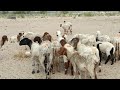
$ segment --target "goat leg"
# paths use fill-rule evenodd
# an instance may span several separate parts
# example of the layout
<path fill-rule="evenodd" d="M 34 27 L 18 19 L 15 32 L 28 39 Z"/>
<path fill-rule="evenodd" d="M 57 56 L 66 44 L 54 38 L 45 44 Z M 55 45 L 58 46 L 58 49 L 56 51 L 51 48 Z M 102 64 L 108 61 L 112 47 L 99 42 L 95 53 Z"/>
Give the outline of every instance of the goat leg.
<path fill-rule="evenodd" d="M 109 61 L 110 57 L 110 56 L 110 54 L 105 62 L 106 65 L 108 61 Z"/>

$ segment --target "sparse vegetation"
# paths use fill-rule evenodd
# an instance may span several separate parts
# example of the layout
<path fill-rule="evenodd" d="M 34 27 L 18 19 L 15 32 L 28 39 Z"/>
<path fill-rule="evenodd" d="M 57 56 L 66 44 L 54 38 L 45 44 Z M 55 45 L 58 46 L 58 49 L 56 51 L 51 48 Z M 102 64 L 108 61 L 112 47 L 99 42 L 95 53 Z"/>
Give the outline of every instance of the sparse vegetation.
<path fill-rule="evenodd" d="M 120 11 L 0 11 L 0 17 L 3 18 L 7 18 L 11 16 L 16 16 L 14 17 L 19 18 L 32 17 L 30 16 L 34 17 L 39 16 L 42 18 L 45 18 L 47 16 L 53 17 L 51 16 L 60 17 L 73 17 L 75 19 L 77 17 L 85 16 L 85 17 L 100 16 L 119 16 L 120 15 Z"/>
<path fill-rule="evenodd" d="M 20 51 L 21 52 L 16 53 L 14 56 L 14 58 L 17 58 L 21 60 L 24 58 L 30 58 L 30 56 L 26 56 L 25 53 L 24 53 Z"/>
<path fill-rule="evenodd" d="M 82 15 L 89 17 L 87 16 L 92 16 L 96 15 L 92 12 L 86 12 Z"/>

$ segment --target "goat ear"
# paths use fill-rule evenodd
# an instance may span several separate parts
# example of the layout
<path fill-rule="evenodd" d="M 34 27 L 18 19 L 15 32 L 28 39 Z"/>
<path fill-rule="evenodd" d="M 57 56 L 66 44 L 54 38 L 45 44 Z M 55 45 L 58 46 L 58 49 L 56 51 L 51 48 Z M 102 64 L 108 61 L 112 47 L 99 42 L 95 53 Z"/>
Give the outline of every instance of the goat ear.
<path fill-rule="evenodd" d="M 60 27 L 62 27 L 62 24 L 60 24 Z"/>

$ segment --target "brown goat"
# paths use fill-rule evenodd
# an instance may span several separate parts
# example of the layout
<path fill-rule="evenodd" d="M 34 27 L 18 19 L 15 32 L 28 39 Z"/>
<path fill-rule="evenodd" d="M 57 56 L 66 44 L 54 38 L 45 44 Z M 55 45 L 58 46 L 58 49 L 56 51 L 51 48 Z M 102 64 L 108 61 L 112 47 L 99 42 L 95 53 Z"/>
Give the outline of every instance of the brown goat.
<path fill-rule="evenodd" d="M 63 46 L 67 43 L 65 39 L 62 39 L 60 42 L 61 45 Z"/>
<path fill-rule="evenodd" d="M 59 56 L 64 55 L 67 57 L 67 51 L 64 47 L 64 45 L 67 43 L 63 38 L 60 42 L 60 44 L 63 46 L 59 48 L 61 49 L 57 52 L 59 55 Z M 65 69 L 65 73 L 66 75 L 68 70 L 70 63 L 69 59 L 67 63 L 66 61 L 64 64 L 66 71 Z M 73 76 L 73 68 L 71 64 L 71 73 Z"/>
<path fill-rule="evenodd" d="M 47 32 L 45 32 L 43 36 L 42 35 L 43 41 L 48 40 L 51 42 L 52 40 L 52 36 Z"/>
<path fill-rule="evenodd" d="M 17 36 L 17 41 L 19 42 L 20 41 L 20 37 L 25 33 L 19 33 Z"/>
<path fill-rule="evenodd" d="M 36 36 L 33 41 L 36 42 L 37 40 L 40 45 L 42 43 L 42 39 L 38 36 Z"/>
<path fill-rule="evenodd" d="M 1 48 L 5 43 L 7 40 L 8 42 L 8 37 L 5 35 L 3 35 L 2 37 L 1 44 Z"/>
<path fill-rule="evenodd" d="M 77 50 L 77 45 L 79 41 L 79 38 L 73 38 L 70 42 L 70 44 L 75 48 L 73 49 Z"/>

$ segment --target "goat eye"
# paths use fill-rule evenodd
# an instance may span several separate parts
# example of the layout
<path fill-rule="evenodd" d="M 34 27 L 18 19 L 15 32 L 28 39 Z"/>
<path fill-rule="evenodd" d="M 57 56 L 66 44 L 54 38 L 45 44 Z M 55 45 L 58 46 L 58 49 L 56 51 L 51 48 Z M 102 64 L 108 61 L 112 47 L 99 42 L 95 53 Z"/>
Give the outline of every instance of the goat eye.
<path fill-rule="evenodd" d="M 57 36 L 58 36 L 58 35 L 57 34 Z"/>

